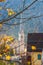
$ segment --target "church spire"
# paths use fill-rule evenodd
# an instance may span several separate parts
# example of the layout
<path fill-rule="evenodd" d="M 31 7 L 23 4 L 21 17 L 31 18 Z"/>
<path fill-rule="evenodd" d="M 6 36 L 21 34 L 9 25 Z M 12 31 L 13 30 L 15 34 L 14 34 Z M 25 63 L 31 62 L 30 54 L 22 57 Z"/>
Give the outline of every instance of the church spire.
<path fill-rule="evenodd" d="M 19 38 L 19 43 L 20 47 L 19 48 L 19 52 L 22 53 L 24 52 L 24 28 L 23 30 L 24 25 L 23 24 L 20 24 L 20 27 L 19 36 L 18 40 Z M 23 19 L 22 21 L 22 13 L 21 16 L 20 23 L 22 23 Z"/>
<path fill-rule="evenodd" d="M 23 28 L 23 24 L 20 24 L 20 31 L 23 31 L 24 27 Z M 20 23 L 22 23 L 23 22 L 22 17 L 22 13 L 21 16 Z"/>

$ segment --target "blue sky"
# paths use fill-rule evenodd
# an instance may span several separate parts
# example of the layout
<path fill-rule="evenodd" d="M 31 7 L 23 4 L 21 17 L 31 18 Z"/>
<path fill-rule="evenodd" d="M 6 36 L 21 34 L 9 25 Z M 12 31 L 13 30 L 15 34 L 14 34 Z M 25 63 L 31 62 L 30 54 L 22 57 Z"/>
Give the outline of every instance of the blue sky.
<path fill-rule="evenodd" d="M 24 27 L 24 33 L 25 33 L 25 35 L 27 36 L 28 33 L 33 33 L 36 32 L 36 31 L 40 33 L 43 33 L 43 17 L 40 17 L 40 18 L 35 18 L 35 19 L 34 18 L 30 20 L 27 21 L 27 20 L 25 24 L 23 24 L 23 27 Z M 43 0 L 39 0 L 34 4 L 27 10 L 24 13 L 27 13 L 27 14 L 23 14 L 23 17 L 37 16 L 37 15 L 42 15 L 43 14 Z M 13 11 L 18 12 L 19 10 L 22 10 L 23 0 L 6 0 L 6 2 L 2 2 L 2 3 L 0 3 L 0 7 L 2 6 L 3 7 L 7 3 L 7 5 L 4 7 L 13 9 Z M 3 29 L 7 29 L 7 31 L 4 32 L 4 31 L 3 32 L 1 31 L 0 34 L 7 34 L 7 35 L 10 35 L 12 36 L 18 38 L 18 33 L 20 28 L 20 25 L 19 26 L 9 26 L 9 25 L 6 25 L 5 24 L 3 25 Z M 8 17 L 8 12 L 4 10 L 0 10 L 1 15 L 2 14 L 2 16 L 0 16 L 0 20 L 3 20 L 5 18 L 6 19 Z M 25 8 L 27 6 L 35 0 L 25 0 Z M 20 20 L 17 20 L 17 19 L 13 19 L 9 21 L 9 23 L 15 23 L 15 22 L 20 22 Z M 8 2 L 8 3 L 7 2 Z"/>

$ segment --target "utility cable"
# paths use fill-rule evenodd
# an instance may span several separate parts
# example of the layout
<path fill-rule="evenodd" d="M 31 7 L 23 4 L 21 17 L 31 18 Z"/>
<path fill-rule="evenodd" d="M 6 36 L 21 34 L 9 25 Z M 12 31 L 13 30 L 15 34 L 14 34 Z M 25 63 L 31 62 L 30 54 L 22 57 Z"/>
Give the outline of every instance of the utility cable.
<path fill-rule="evenodd" d="M 36 1 L 39 1 L 37 0 L 36 0 L 31 3 L 31 4 L 24 8 L 24 9 L 13 16 L 9 18 L 5 19 L 1 21 L 0 20 L 0 24 L 10 20 L 14 18 L 22 13 L 32 6 Z"/>
<path fill-rule="evenodd" d="M 43 16 L 43 15 L 39 15 L 41 16 L 34 16 L 27 18 L 26 19 L 26 20 L 20 23 L 13 24 L 7 23 L 2 23 L 4 24 L 13 26 L 18 25 L 25 23 L 33 18 L 38 18 Z M 19 19 L 21 19 L 20 17 Z M 23 17 L 22 19 L 24 19 Z"/>

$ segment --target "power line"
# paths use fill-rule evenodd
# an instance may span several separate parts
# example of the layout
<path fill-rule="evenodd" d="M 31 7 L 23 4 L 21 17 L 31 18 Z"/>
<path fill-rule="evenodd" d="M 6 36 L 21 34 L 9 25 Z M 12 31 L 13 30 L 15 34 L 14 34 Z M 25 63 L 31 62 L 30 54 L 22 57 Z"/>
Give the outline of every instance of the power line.
<path fill-rule="evenodd" d="M 5 19 L 1 21 L 0 20 L 0 24 L 10 20 L 14 18 L 25 11 L 29 8 L 37 1 L 39 0 L 36 0 L 31 3 L 31 4 L 24 8 L 24 9 L 13 16 L 12 16 L 9 18 Z"/>
<path fill-rule="evenodd" d="M 32 16 L 32 18 L 42 17 L 43 15 L 43 14 L 39 16 Z M 18 19 L 29 19 L 27 18 L 15 18 Z"/>
<path fill-rule="evenodd" d="M 43 15 L 39 15 L 41 16 L 33 16 L 29 18 L 26 18 L 26 20 L 20 23 L 13 24 L 7 23 L 2 23 L 4 24 L 13 26 L 22 24 L 27 22 L 27 21 L 32 19 L 33 18 L 38 18 L 43 16 Z M 21 19 L 20 17 L 19 19 Z M 23 17 L 22 19 L 24 19 Z"/>
<path fill-rule="evenodd" d="M 4 8 L 8 5 L 9 1 L 8 2 L 7 1 L 3 7 Z"/>

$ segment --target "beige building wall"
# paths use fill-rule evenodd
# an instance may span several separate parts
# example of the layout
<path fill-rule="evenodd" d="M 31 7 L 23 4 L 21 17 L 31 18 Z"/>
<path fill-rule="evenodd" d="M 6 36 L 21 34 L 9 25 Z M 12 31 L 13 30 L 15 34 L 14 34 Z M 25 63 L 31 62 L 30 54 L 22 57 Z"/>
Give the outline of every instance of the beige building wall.
<path fill-rule="evenodd" d="M 43 54 L 40 52 L 32 52 L 31 55 L 31 59 L 32 65 L 41 65 L 41 60 L 38 60 L 38 54 Z"/>

